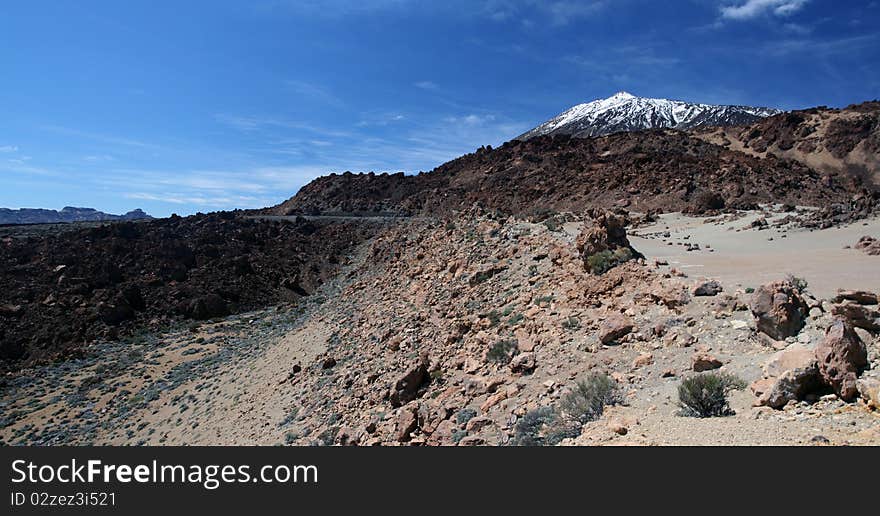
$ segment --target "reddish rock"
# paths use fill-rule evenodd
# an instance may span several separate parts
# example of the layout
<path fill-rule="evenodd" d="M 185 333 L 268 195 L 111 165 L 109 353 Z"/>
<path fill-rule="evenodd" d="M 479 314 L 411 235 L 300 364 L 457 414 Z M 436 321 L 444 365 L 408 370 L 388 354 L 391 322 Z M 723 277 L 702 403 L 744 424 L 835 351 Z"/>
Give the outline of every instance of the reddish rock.
<path fill-rule="evenodd" d="M 537 366 L 536 358 L 534 353 L 521 353 L 512 359 L 509 365 L 511 372 L 521 374 L 530 374 Z"/>
<path fill-rule="evenodd" d="M 633 330 L 634 326 L 630 320 L 621 316 L 614 315 L 604 321 L 603 322 L 600 330 L 599 339 L 602 344 L 607 344 L 618 340 L 628 334 Z"/>
<path fill-rule="evenodd" d="M 632 362 L 632 366 L 634 369 L 637 368 L 653 364 L 654 358 L 652 353 L 648 352 L 643 352 L 638 355 Z"/>
<path fill-rule="evenodd" d="M 720 368 L 722 366 L 722 362 L 710 354 L 703 352 L 698 352 L 692 356 L 691 360 L 692 364 L 692 369 L 696 372 L 701 372 Z"/>
<path fill-rule="evenodd" d="M 393 385 L 389 394 L 389 401 L 393 407 L 399 407 L 415 399 L 418 395 L 421 388 L 430 382 L 430 375 L 428 369 L 428 363 L 424 360 L 420 359 L 417 364 L 409 370 Z"/>
<path fill-rule="evenodd" d="M 768 362 L 765 366 L 765 378 L 752 383 L 751 388 L 758 398 L 755 405 L 765 405 L 774 408 L 782 408 L 790 401 L 803 399 L 806 395 L 820 388 L 822 384 L 817 361 L 813 351 L 800 344 L 795 344 L 784 350 L 777 352 Z"/>
<path fill-rule="evenodd" d="M 837 320 L 826 332 L 825 338 L 816 349 L 816 355 L 819 367 L 819 371 L 824 382 L 833 388 L 840 398 L 848 402 L 858 395 L 857 381 L 859 373 L 867 364 L 867 351 L 864 344 L 858 336 L 849 322 L 842 320 Z"/>
<path fill-rule="evenodd" d="M 880 300 L 880 296 L 877 294 L 872 292 L 857 290 L 839 290 L 834 300 L 837 303 L 841 303 L 845 301 L 852 301 L 861 305 L 876 305 Z"/>
<path fill-rule="evenodd" d="M 786 281 L 777 281 L 759 287 L 752 297 L 750 304 L 751 311 L 756 319 L 757 329 L 774 339 L 781 340 L 798 334 L 805 324 L 805 319 L 809 309 L 800 292 L 794 285 Z"/>
<path fill-rule="evenodd" d="M 880 309 L 873 307 L 848 302 L 845 303 L 833 305 L 831 311 L 833 315 L 846 320 L 852 325 L 866 330 L 872 332 L 880 332 Z"/>
<path fill-rule="evenodd" d="M 418 428 L 419 421 L 418 416 L 418 406 L 414 404 L 402 409 L 398 415 L 395 430 L 395 438 L 400 442 L 405 442 L 410 440 L 412 432 Z"/>

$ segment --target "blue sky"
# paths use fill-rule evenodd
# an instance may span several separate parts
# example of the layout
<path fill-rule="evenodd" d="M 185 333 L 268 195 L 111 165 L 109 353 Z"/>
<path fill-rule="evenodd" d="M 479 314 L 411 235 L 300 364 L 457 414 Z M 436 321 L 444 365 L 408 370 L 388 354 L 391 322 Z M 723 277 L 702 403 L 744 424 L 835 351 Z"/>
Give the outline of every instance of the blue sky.
<path fill-rule="evenodd" d="M 271 205 L 286 199 L 312 178 L 333 171 L 423 171 L 485 144 L 499 145 L 572 105 L 625 90 L 635 94 L 706 102 L 762 105 L 791 109 L 819 105 L 840 106 L 880 97 L 880 3 L 876 1 L 784 0 L 684 0 L 668 1 L 480 0 L 429 2 L 399 0 L 253 1 L 25 1 L 4 4 L 0 27 L 0 206 L 60 208 L 65 205 L 88 206 L 114 213 L 140 207 L 155 215 Z"/>

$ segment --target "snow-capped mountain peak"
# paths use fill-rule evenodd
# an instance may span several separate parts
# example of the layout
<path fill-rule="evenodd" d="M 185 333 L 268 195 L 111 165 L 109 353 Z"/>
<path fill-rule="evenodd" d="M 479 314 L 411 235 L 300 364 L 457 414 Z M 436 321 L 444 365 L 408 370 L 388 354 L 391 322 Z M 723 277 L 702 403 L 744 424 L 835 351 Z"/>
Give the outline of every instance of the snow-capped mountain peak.
<path fill-rule="evenodd" d="M 684 130 L 705 126 L 742 125 L 754 123 L 762 118 L 780 113 L 777 109 L 745 106 L 698 104 L 675 100 L 639 97 L 625 91 L 619 91 L 610 97 L 576 105 L 557 116 L 522 135 L 517 139 L 527 139 L 538 135 L 567 134 L 577 137 L 595 136 L 625 131 L 633 131 L 656 128 L 672 128 Z"/>

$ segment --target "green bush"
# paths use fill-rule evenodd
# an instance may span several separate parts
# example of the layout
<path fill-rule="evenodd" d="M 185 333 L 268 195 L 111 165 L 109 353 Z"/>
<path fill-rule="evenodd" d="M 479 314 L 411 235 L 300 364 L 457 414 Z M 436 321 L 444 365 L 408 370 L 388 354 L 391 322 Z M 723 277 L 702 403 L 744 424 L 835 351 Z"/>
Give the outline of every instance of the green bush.
<path fill-rule="evenodd" d="M 602 274 L 614 267 L 632 259 L 633 257 L 632 251 L 626 247 L 620 247 L 613 251 L 607 250 L 596 253 L 587 257 L 586 262 L 587 268 L 594 274 Z"/>
<path fill-rule="evenodd" d="M 487 353 L 487 361 L 504 364 L 508 363 L 517 352 L 517 342 L 514 340 L 501 340 L 492 345 Z"/>
<path fill-rule="evenodd" d="M 560 400 L 560 409 L 565 418 L 581 425 L 600 418 L 606 405 L 620 404 L 624 399 L 615 381 L 606 375 L 593 373 L 587 377 L 576 382 L 575 387 Z"/>
<path fill-rule="evenodd" d="M 544 406 L 526 413 L 516 424 L 514 437 L 510 443 L 515 446 L 552 446 L 569 437 L 577 437 L 580 433 L 580 426 L 560 418 L 554 407 Z"/>
<path fill-rule="evenodd" d="M 806 279 L 796 276 L 792 274 L 788 274 L 784 280 L 791 285 L 795 289 L 802 294 L 808 288 L 808 283 Z"/>
<path fill-rule="evenodd" d="M 472 408 L 462 408 L 456 415 L 456 422 L 460 425 L 466 424 L 470 420 L 477 415 L 477 411 Z"/>
<path fill-rule="evenodd" d="M 726 416 L 734 414 L 728 403 L 727 396 L 731 390 L 741 389 L 745 387 L 745 382 L 736 376 L 724 373 L 709 372 L 691 377 L 683 380 L 678 389 L 679 398 L 680 414 L 684 416 L 701 418 Z"/>

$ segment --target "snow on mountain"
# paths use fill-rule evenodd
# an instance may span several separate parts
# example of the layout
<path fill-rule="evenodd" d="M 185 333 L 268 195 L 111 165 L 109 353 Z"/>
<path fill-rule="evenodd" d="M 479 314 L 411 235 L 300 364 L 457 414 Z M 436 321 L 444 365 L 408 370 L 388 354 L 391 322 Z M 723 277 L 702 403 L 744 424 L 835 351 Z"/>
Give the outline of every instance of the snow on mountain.
<path fill-rule="evenodd" d="M 753 123 L 761 119 L 782 112 L 776 109 L 759 107 L 698 104 L 674 100 L 638 97 L 627 92 L 621 91 L 608 98 L 577 105 L 518 137 L 522 140 L 541 135 L 566 134 L 578 137 L 588 137 L 626 131 L 634 131 L 656 128 L 672 128 L 684 130 L 705 126 L 744 125 Z"/>

